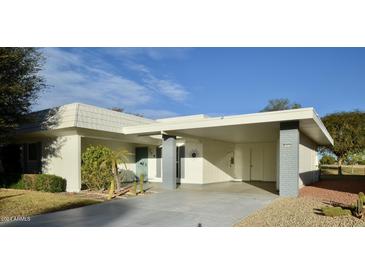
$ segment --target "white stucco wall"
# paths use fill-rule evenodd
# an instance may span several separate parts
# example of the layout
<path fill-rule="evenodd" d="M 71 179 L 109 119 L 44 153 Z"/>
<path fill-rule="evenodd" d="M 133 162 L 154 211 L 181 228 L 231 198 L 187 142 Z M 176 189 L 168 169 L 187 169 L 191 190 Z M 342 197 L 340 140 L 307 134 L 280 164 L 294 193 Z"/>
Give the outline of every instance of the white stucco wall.
<path fill-rule="evenodd" d="M 274 182 L 276 181 L 276 143 L 262 143 L 236 144 L 206 139 L 186 139 L 181 143 L 185 145 L 184 174 L 180 181 L 181 183 L 198 184 L 212 183 L 236 180 L 250 180 L 250 149 L 257 149 L 261 154 L 259 163 L 260 167 L 260 180 Z M 150 157 L 149 160 L 149 173 L 152 181 L 160 182 L 161 178 L 154 177 L 156 173 L 156 162 L 154 150 L 149 150 Z M 192 154 L 193 152 L 197 153 L 197 157 L 193 159 Z M 232 157 L 235 159 L 233 164 L 230 162 Z"/>
<path fill-rule="evenodd" d="M 263 146 L 263 153 L 264 151 L 263 160 L 263 181 L 267 181 L 274 182 L 276 181 L 276 143 L 264 143 Z"/>
<path fill-rule="evenodd" d="M 159 177 L 157 177 L 157 161 L 160 161 L 161 161 L 161 173 L 159 174 L 162 174 L 162 160 L 160 158 L 159 160 L 155 157 L 157 156 L 156 150 L 157 146 L 148 146 L 148 180 L 151 182 L 162 182 L 162 180 L 161 176 Z"/>
<path fill-rule="evenodd" d="M 69 135 L 71 136 L 66 136 L 46 139 L 42 140 L 42 173 L 58 175 L 66 179 L 67 181 L 67 186 L 66 191 L 71 192 L 76 192 L 80 191 L 81 187 L 81 137 L 78 135 Z"/>
<path fill-rule="evenodd" d="M 234 179 L 234 164 L 231 164 L 231 158 L 234 157 L 235 146 L 233 143 L 229 143 L 210 140 L 203 140 L 203 183 L 212 183 L 219 182 L 230 181 Z"/>
<path fill-rule="evenodd" d="M 275 182 L 276 180 L 277 169 L 276 165 L 277 159 L 277 144 L 274 142 L 270 143 L 253 143 L 239 144 L 235 145 L 235 168 L 234 166 L 235 174 L 235 179 L 240 180 L 246 181 L 250 180 L 251 149 L 257 153 L 256 163 L 256 173 L 254 178 L 261 181 L 266 181 Z"/>
<path fill-rule="evenodd" d="M 299 156 L 299 186 L 308 185 L 314 182 L 318 181 L 319 172 L 318 163 L 317 150 L 317 145 L 305 135 L 302 133 L 300 133 Z"/>
<path fill-rule="evenodd" d="M 235 147 L 235 176 L 237 180 L 242 180 L 246 181 L 250 180 L 250 146 L 246 144 L 237 144 Z"/>
<path fill-rule="evenodd" d="M 280 142 L 278 139 L 276 143 L 275 142 L 276 152 L 276 190 L 279 191 L 280 187 Z"/>
<path fill-rule="evenodd" d="M 190 139 L 185 141 L 185 158 L 183 159 L 184 163 L 184 177 L 179 181 L 182 183 L 199 184 L 203 184 L 203 145 L 201 141 L 197 140 Z M 197 154 L 197 158 L 193 158 L 192 155 L 193 152 Z"/>

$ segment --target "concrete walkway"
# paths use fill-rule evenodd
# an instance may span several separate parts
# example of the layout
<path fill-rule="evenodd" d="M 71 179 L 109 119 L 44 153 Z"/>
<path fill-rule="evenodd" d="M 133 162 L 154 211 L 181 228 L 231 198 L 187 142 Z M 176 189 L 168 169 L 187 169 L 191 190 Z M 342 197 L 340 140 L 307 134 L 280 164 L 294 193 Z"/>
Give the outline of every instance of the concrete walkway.
<path fill-rule="evenodd" d="M 118 199 L 100 204 L 73 209 L 31 217 L 31 222 L 18 222 L 3 224 L 3 226 L 68 226 L 79 227 L 90 226 L 97 227 L 101 226 L 164 227 L 180 227 L 210 226 L 217 227 L 232 226 L 248 215 L 270 203 L 277 195 L 267 191 L 266 187 L 258 187 L 251 184 L 236 182 L 223 183 L 200 186 L 184 186 L 176 190 L 170 191 L 161 189 L 158 184 L 148 184 L 147 187 L 151 187 L 152 194 L 124 199 Z"/>

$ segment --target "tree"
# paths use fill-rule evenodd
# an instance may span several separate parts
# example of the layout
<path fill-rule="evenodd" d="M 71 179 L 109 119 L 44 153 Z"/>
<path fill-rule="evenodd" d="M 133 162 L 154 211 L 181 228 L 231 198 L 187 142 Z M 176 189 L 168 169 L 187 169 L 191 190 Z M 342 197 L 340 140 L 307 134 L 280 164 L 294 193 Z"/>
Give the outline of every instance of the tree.
<path fill-rule="evenodd" d="M 126 112 L 124 109 L 124 108 L 117 107 L 114 107 L 110 108 L 110 109 L 117 112 L 124 113 L 140 117 L 144 117 L 144 115 L 139 113 Z"/>
<path fill-rule="evenodd" d="M 119 112 L 123 113 L 124 111 L 124 109 L 119 107 L 112 107 L 111 110 L 118 112 Z"/>
<path fill-rule="evenodd" d="M 336 163 L 336 161 L 335 157 L 334 157 L 330 155 L 324 155 L 320 160 L 320 164 L 325 165 L 332 165 Z"/>
<path fill-rule="evenodd" d="M 39 94 L 45 87 L 45 80 L 39 73 L 43 65 L 44 59 L 40 51 L 34 48 L 0 48 L 0 140 L 2 139 L 16 128 L 21 123 L 25 121 L 26 115 L 30 112 L 32 103 L 37 99 Z"/>
<path fill-rule="evenodd" d="M 361 165 L 365 160 L 365 151 L 361 151 L 363 152 L 356 153 L 352 153 L 348 155 L 345 161 L 345 164 L 352 165 L 356 165 L 360 164 Z"/>
<path fill-rule="evenodd" d="M 121 187 L 121 181 L 119 177 L 118 166 L 120 164 L 124 165 L 126 171 L 127 167 L 126 163 L 128 162 L 128 156 L 131 155 L 127 150 L 120 150 L 118 151 L 111 151 L 108 155 L 106 159 L 102 162 L 100 167 L 105 168 L 103 167 L 107 167 L 111 168 L 111 172 L 113 175 L 113 179 L 111 179 L 110 184 L 109 195 L 108 199 L 111 199 L 115 191 L 115 186 L 117 186 L 117 191 L 120 191 Z"/>
<path fill-rule="evenodd" d="M 365 112 L 360 111 L 356 110 L 351 112 L 339 112 L 327 115 L 321 119 L 334 140 L 334 146 L 322 147 L 321 150 L 324 151 L 329 151 L 336 155 L 338 160 L 339 170 L 339 175 L 342 175 L 342 164 L 347 158 L 353 154 L 361 153 L 365 148 Z"/>
<path fill-rule="evenodd" d="M 289 99 L 285 98 L 281 98 L 277 99 L 272 99 L 270 100 L 265 108 L 260 111 L 262 112 L 277 111 L 281 110 L 296 109 L 303 107 L 298 103 L 290 103 Z"/>

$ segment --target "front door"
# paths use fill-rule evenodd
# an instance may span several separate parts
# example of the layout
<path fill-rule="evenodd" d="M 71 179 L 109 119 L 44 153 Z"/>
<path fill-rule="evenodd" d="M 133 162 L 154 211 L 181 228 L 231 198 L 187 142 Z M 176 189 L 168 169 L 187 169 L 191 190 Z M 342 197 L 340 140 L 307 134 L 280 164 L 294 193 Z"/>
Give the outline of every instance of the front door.
<path fill-rule="evenodd" d="M 263 148 L 260 146 L 250 148 L 250 180 L 253 181 L 262 181 L 263 179 Z"/>
<path fill-rule="evenodd" d="M 177 183 L 181 183 L 181 179 L 184 178 L 185 168 L 184 164 L 185 152 L 185 146 L 178 146 L 176 149 L 176 171 Z"/>
<path fill-rule="evenodd" d="M 148 177 L 148 148 L 146 147 L 136 147 L 135 151 L 136 163 L 136 174 L 138 178 L 142 175 L 144 176 L 144 180 L 146 181 Z"/>

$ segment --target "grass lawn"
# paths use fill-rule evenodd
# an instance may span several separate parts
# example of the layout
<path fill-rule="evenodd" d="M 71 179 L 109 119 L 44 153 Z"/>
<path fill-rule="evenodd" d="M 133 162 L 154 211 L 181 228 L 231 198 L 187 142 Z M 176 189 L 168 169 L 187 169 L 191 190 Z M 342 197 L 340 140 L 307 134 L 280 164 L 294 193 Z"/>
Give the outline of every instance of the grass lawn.
<path fill-rule="evenodd" d="M 79 207 L 95 204 L 101 202 L 100 200 L 83 198 L 76 195 L 61 193 L 50 193 L 24 190 L 6 189 L 0 189 L 0 221 L 3 221 L 10 217 L 24 217 L 57 211 Z"/>
<path fill-rule="evenodd" d="M 342 167 L 342 174 L 345 175 L 365 175 L 365 165 L 355 165 L 353 166 L 349 165 L 345 165 L 343 166 Z M 324 175 L 338 175 L 338 166 L 336 165 L 322 165 L 321 168 L 321 174 Z"/>

